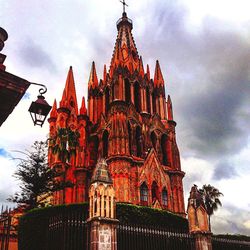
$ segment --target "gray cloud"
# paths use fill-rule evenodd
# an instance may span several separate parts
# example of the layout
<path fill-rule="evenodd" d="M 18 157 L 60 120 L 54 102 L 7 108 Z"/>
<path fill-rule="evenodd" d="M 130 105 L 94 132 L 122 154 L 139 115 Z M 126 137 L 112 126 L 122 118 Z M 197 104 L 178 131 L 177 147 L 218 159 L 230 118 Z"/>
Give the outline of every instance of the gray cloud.
<path fill-rule="evenodd" d="M 213 175 L 213 179 L 215 180 L 230 179 L 238 176 L 238 174 L 233 165 L 229 164 L 231 163 L 227 161 L 222 161 L 215 165 L 215 167 Z"/>
<path fill-rule="evenodd" d="M 221 204 L 224 205 L 211 217 L 212 231 L 216 234 L 222 233 L 237 234 L 240 232 L 245 235 L 250 235 L 250 228 L 247 227 L 243 224 L 248 221 L 250 217 L 250 212 L 246 210 L 238 208 L 238 207 L 230 205 L 225 205 Z M 223 217 L 219 214 L 223 214 L 223 209 L 226 213 L 230 213 L 230 216 L 223 216 Z"/>
<path fill-rule="evenodd" d="M 19 53 L 20 56 L 22 60 L 27 66 L 35 68 L 45 68 L 49 71 L 53 71 L 53 73 L 56 69 L 55 65 L 52 59 L 48 53 L 43 49 L 43 47 L 31 39 L 27 39 L 21 46 Z"/>
<path fill-rule="evenodd" d="M 147 53 L 161 59 L 161 65 L 164 70 L 168 68 L 169 74 L 167 80 L 170 84 L 169 88 L 172 92 L 174 108 L 177 115 L 180 133 L 178 137 L 182 138 L 182 145 L 187 156 L 188 154 L 208 159 L 212 157 L 216 158 L 228 154 L 237 153 L 247 144 L 247 135 L 249 130 L 241 125 L 247 117 L 240 116 L 238 111 L 246 112 L 250 104 L 249 94 L 250 74 L 250 68 L 249 53 L 250 45 L 237 29 L 230 30 L 226 24 L 218 20 L 211 18 L 204 19 L 202 27 L 198 30 L 191 30 L 185 25 L 187 12 L 184 9 L 172 3 L 160 10 L 158 6 L 153 13 L 159 13 L 150 25 L 158 28 L 153 36 L 154 40 L 150 39 L 151 34 L 145 33 L 147 44 L 145 44 Z M 157 43 L 157 47 L 151 45 Z"/>

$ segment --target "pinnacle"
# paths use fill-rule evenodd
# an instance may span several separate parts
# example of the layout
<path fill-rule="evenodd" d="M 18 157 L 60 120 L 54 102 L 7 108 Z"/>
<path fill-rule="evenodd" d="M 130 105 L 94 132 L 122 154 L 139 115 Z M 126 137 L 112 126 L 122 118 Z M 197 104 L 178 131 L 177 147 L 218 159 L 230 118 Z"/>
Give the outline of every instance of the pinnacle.
<path fill-rule="evenodd" d="M 54 101 L 51 112 L 50 113 L 50 118 L 56 118 L 57 116 L 57 103 L 55 98 Z"/>
<path fill-rule="evenodd" d="M 60 103 L 60 107 L 62 107 L 70 109 L 74 108 L 77 113 L 78 108 L 77 107 L 77 102 L 75 86 L 74 78 L 73 73 L 73 69 L 71 65 L 69 68 L 69 69 L 66 81 L 65 86 L 63 93 L 63 95 Z"/>
<path fill-rule="evenodd" d="M 98 87 L 98 80 L 96 72 L 95 63 L 93 60 L 90 74 L 88 85 L 88 88 L 92 88 L 90 87 L 94 88 Z"/>
<path fill-rule="evenodd" d="M 158 59 L 156 62 L 155 72 L 154 79 L 154 86 L 157 87 L 164 85 L 164 81 L 160 66 Z"/>

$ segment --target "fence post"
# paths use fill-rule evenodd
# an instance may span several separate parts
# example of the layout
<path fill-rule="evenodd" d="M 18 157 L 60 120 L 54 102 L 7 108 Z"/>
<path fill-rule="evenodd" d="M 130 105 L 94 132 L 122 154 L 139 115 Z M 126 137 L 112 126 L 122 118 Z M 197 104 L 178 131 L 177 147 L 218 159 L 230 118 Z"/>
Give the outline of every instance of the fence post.
<path fill-rule="evenodd" d="M 92 176 L 91 183 L 89 190 L 89 197 L 90 205 L 88 222 L 90 225 L 90 229 L 89 250 L 117 250 L 117 227 L 118 221 L 115 217 L 115 193 L 112 180 L 110 175 L 106 161 L 104 159 L 100 159 L 97 164 Z"/>
<path fill-rule="evenodd" d="M 208 216 L 203 199 L 201 194 L 198 190 L 196 185 L 194 185 L 191 189 L 190 196 L 188 200 L 188 207 L 187 211 L 188 215 L 189 227 L 190 234 L 194 236 L 195 242 L 195 250 L 212 250 L 212 242 L 211 238 L 212 234 L 209 229 L 208 220 Z"/>

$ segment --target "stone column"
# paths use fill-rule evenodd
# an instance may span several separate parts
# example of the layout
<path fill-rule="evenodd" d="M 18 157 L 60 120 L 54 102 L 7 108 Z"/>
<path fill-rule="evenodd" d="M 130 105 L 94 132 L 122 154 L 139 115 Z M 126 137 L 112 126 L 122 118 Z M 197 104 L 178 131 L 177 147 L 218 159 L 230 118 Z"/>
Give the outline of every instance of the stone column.
<path fill-rule="evenodd" d="M 212 245 L 211 238 L 212 234 L 209 230 L 208 221 L 208 216 L 204 202 L 201 194 L 198 189 L 196 185 L 194 185 L 191 189 L 190 196 L 188 200 L 188 208 L 187 210 L 188 214 L 189 228 L 190 234 L 194 236 L 195 242 L 195 250 L 212 250 Z"/>
<path fill-rule="evenodd" d="M 110 175 L 107 164 L 104 159 L 100 159 L 97 164 L 94 170 L 89 191 L 90 206 L 89 211 L 89 216 L 88 220 L 90 232 L 89 247 L 90 250 L 117 250 L 117 238 L 116 231 L 117 225 L 119 221 L 114 218 L 115 212 L 115 191 L 113 186 L 113 182 Z M 94 207 L 91 202 L 97 198 L 97 215 L 94 211 Z"/>

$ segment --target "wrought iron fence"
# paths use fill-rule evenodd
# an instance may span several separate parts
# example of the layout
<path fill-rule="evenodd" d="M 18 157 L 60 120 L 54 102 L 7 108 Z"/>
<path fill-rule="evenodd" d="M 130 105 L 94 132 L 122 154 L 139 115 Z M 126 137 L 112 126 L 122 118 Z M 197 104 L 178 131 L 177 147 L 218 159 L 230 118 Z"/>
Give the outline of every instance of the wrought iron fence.
<path fill-rule="evenodd" d="M 54 216 L 49 219 L 48 230 L 48 243 L 47 250 L 77 250 L 88 249 L 89 227 L 85 219 L 84 221 L 81 213 L 74 213 L 69 214 L 59 214 Z"/>
<path fill-rule="evenodd" d="M 223 249 L 230 250 L 249 250 L 250 248 L 250 242 L 245 241 L 241 240 L 242 241 L 238 240 L 226 239 L 222 238 L 212 237 L 212 249 L 215 250 L 219 250 Z"/>
<path fill-rule="evenodd" d="M 152 227 L 137 225 L 131 225 L 119 224 L 117 228 L 117 242 L 118 250 L 153 250 L 172 249 L 179 250 L 177 249 L 184 250 L 191 250 L 195 249 L 195 243 L 194 239 L 190 234 L 186 233 L 173 231 L 158 227 Z"/>

